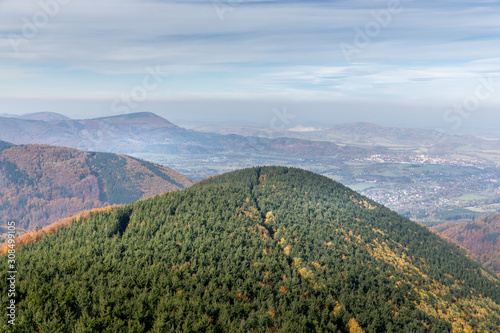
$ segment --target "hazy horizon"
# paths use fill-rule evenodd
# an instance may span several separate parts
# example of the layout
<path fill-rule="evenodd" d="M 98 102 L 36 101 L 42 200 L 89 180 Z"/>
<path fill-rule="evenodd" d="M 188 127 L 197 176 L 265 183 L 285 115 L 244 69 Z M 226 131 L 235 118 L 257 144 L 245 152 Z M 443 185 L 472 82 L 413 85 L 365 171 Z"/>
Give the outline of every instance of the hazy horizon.
<path fill-rule="evenodd" d="M 131 112 L 118 114 L 110 113 L 99 113 L 99 112 L 76 114 L 69 112 L 56 112 L 49 110 L 16 114 L 7 112 L 0 113 L 0 117 L 9 116 L 24 116 L 39 113 L 49 112 L 63 115 L 73 119 L 89 119 L 144 112 L 151 112 L 179 126 L 187 128 L 195 128 L 199 126 L 243 126 L 269 128 L 274 128 L 273 123 L 279 118 L 279 129 L 288 129 L 298 126 L 310 126 L 320 128 L 326 128 L 348 123 L 370 123 L 381 126 L 390 127 L 417 128 L 442 131 L 457 134 L 472 134 L 480 136 L 486 136 L 494 134 L 498 139 L 498 127 L 490 122 L 485 124 L 469 122 L 456 129 L 450 126 L 446 127 L 446 123 L 430 123 L 420 122 L 416 119 L 410 121 L 403 117 L 392 118 L 394 117 L 380 118 L 380 113 L 372 113 L 368 116 L 359 116 L 360 112 L 339 112 L 338 116 L 321 115 L 321 109 L 310 111 L 300 111 L 296 109 L 290 109 L 285 105 L 274 107 L 272 103 L 252 110 L 248 102 L 244 104 L 248 112 L 243 112 L 234 116 L 229 109 L 218 113 L 198 112 L 191 110 L 185 106 L 177 107 L 182 112 L 174 111 L 165 111 L 135 110 Z"/>
<path fill-rule="evenodd" d="M 476 128 L 486 128 L 500 121 L 499 21 L 496 14 L 499 4 L 494 1 L 471 2 L 391 1 L 196 1 L 88 1 L 84 3 L 59 0 L 23 3 L 7 0 L 0 3 L 0 113 L 24 114 L 47 111 L 59 113 L 75 118 L 89 118 L 149 110 L 175 122 L 194 123 L 207 121 L 267 126 L 272 118 L 274 109 L 286 109 L 295 116 L 293 124 L 330 126 L 339 123 L 363 121 L 389 126 L 436 128 L 460 133 Z"/>

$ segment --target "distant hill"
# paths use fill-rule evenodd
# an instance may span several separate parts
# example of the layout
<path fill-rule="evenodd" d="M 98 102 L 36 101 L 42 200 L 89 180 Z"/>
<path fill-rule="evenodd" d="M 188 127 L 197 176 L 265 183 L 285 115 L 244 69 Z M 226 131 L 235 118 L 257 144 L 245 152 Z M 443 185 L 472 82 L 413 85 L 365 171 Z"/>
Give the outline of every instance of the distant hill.
<path fill-rule="evenodd" d="M 341 144 L 347 144 L 365 146 L 380 146 L 390 148 L 411 148 L 415 149 L 426 148 L 439 151 L 445 151 L 448 149 L 454 149 L 463 146 L 471 146 L 480 147 L 483 149 L 500 149 L 500 141 L 482 139 L 471 135 L 454 135 L 442 133 L 437 131 L 417 128 L 395 127 L 380 126 L 376 124 L 364 122 L 356 122 L 352 123 L 339 124 L 329 128 L 323 128 L 305 127 L 300 125 L 288 130 L 280 130 L 248 126 L 220 126 L 216 125 L 202 126 L 195 128 L 200 131 L 227 134 L 239 133 L 247 136 L 278 137 L 286 137 L 316 141 L 326 141 Z"/>
<path fill-rule="evenodd" d="M 325 177 L 298 169 L 277 167 L 258 167 L 229 173 L 202 181 L 185 190 L 168 193 L 121 207 L 83 214 L 80 218 L 19 247 L 16 252 L 17 274 L 16 331 L 29 332 L 128 332 L 415 332 L 498 332 L 500 328 L 500 281 L 467 256 L 462 249 L 447 242 L 434 233 L 343 186 Z M 0 279 L 7 280 L 8 260 L 0 260 Z M 8 283 L 0 285 L 0 295 L 7 295 Z M 0 326 L 6 327 L 7 316 L 0 316 Z"/>
<path fill-rule="evenodd" d="M 7 148 L 12 146 L 12 144 L 8 143 L 9 142 L 1 141 L 0 139 L 0 150 Z"/>
<path fill-rule="evenodd" d="M 23 114 L 25 115 L 8 114 L 4 113 L 0 114 L 0 117 L 5 118 L 11 118 L 29 120 L 35 120 L 46 121 L 50 122 L 51 121 L 57 121 L 68 120 L 72 119 L 68 117 L 57 113 L 51 112 L 36 112 L 38 113 Z"/>
<path fill-rule="evenodd" d="M 37 120 L 53 122 L 54 121 L 59 121 L 70 120 L 72 119 L 68 117 L 57 113 L 51 112 L 39 112 L 37 113 L 33 113 L 20 116 L 18 118 L 22 119 L 31 120 Z"/>
<path fill-rule="evenodd" d="M 74 120 L 60 114 L 49 112 L 41 112 L 22 116 L 0 115 L 0 139 L 18 144 L 45 144 L 67 146 L 78 149 L 104 151 L 130 154 L 140 152 L 156 152 L 172 154 L 197 153 L 239 152 L 243 151 L 282 154 L 281 147 L 275 140 L 281 138 L 295 141 L 301 147 L 310 145 L 310 141 L 317 141 L 314 151 L 295 149 L 290 153 L 309 156 L 329 154 L 337 148 L 335 144 L 354 145 L 346 148 L 355 155 L 361 152 L 359 147 L 378 149 L 372 153 L 384 153 L 382 147 L 391 148 L 411 148 L 415 149 L 426 148 L 441 152 L 445 152 L 465 146 L 494 150 L 500 149 L 500 140 L 488 140 L 469 135 L 453 135 L 425 129 L 398 127 L 389 127 L 363 122 L 340 124 L 330 128 L 317 128 L 297 126 L 288 130 L 281 130 L 248 126 L 224 126 L 214 125 L 200 126 L 192 130 L 182 128 L 150 112 L 142 112 L 90 119 Z"/>
<path fill-rule="evenodd" d="M 0 220 L 4 221 L 13 220 L 18 221 L 18 227 L 24 229 L 32 229 L 38 226 L 44 226 L 81 211 L 113 204 L 124 204 L 168 191 L 181 189 L 191 185 L 191 181 L 186 177 L 168 168 L 126 156 L 107 153 L 82 152 L 74 149 L 41 145 L 8 146 L 0 151 Z"/>
<path fill-rule="evenodd" d="M 308 140 L 294 138 L 280 139 L 249 137 L 234 134 L 228 135 L 201 132 L 182 128 L 157 115 L 147 112 L 142 112 L 102 118 L 79 120 L 64 119 L 59 121 L 53 120 L 49 121 L 20 119 L 16 118 L 0 118 L 0 140 L 4 140 L 18 144 L 46 144 L 70 147 L 83 150 L 102 151 L 127 154 L 140 153 L 185 154 L 211 154 L 227 152 L 250 153 L 262 153 L 274 155 L 301 156 L 328 156 L 347 153 L 351 156 L 365 154 L 367 150 L 357 147 L 340 147 L 330 142 L 312 142 Z"/>
<path fill-rule="evenodd" d="M 449 222 L 432 227 L 440 233 L 456 242 L 471 252 L 476 259 L 484 263 L 486 267 L 490 268 L 500 275 L 500 214 L 496 214 L 490 216 L 480 217 L 471 222 Z"/>
<path fill-rule="evenodd" d="M 387 127 L 365 122 L 355 122 L 353 123 L 348 123 L 336 125 L 328 130 L 329 132 L 333 132 L 352 135 L 359 140 L 364 140 L 376 137 L 384 137 L 391 140 L 398 141 L 417 141 L 422 140 L 422 138 L 440 134 L 437 131 L 415 128 L 393 127 Z"/>
<path fill-rule="evenodd" d="M 71 147 L 79 149 L 96 148 L 106 148 L 118 143 L 123 145 L 128 143 L 132 148 L 136 148 L 142 144 L 138 138 L 150 131 L 161 128 L 177 131 L 182 131 L 182 129 L 151 113 L 139 113 L 120 116 L 80 120 L 65 119 L 50 121 L 29 118 L 38 118 L 28 116 L 27 119 L 15 118 L 0 118 L 1 139 L 5 139 L 16 144 L 46 144 Z M 121 147 L 117 144 L 116 150 Z M 57 118 L 55 115 L 52 119 Z"/>

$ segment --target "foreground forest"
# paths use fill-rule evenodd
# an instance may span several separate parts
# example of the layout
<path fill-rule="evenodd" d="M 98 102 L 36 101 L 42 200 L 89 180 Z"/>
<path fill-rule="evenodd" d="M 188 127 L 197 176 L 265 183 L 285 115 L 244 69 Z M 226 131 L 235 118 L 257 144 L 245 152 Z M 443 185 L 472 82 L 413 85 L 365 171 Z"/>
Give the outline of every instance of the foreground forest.
<path fill-rule="evenodd" d="M 16 253 L 17 277 L 16 326 L 7 325 L 7 316 L 1 316 L 0 325 L 5 332 L 358 332 L 498 332 L 500 328 L 500 281 L 456 246 L 451 245 L 432 232 L 341 185 L 325 177 L 298 169 L 277 167 L 263 167 L 232 172 L 200 182 L 187 189 L 158 196 L 129 205 L 90 213 L 36 242 L 19 247 Z M 7 259 L 1 259 L 0 279 L 6 280 Z M 2 304 L 7 302 L 7 284 L 0 284 Z"/>
<path fill-rule="evenodd" d="M 0 221 L 17 221 L 18 230 L 24 229 L 29 230 L 48 225 L 68 216 L 82 211 L 114 204 L 124 204 L 172 190 L 182 189 L 193 184 L 188 178 L 168 168 L 126 156 L 108 153 L 83 152 L 75 149 L 43 145 L 26 145 L 16 146 L 0 141 Z M 0 227 L 0 235 L 4 232 Z"/>

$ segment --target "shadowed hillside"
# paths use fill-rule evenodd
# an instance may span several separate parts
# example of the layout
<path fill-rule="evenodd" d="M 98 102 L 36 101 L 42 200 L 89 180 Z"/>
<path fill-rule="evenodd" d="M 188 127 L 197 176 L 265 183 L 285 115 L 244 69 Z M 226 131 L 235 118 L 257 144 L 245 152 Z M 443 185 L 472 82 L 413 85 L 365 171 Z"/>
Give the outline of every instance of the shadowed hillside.
<path fill-rule="evenodd" d="M 8 146 L 0 151 L 0 220 L 5 221 L 13 220 L 18 222 L 18 228 L 27 230 L 48 225 L 60 219 L 84 210 L 115 204 L 125 204 L 144 198 L 169 191 L 181 189 L 191 185 L 191 181 L 186 177 L 168 168 L 122 155 L 103 153 L 82 152 L 74 149 L 41 145 L 27 145 L 23 146 Z"/>
<path fill-rule="evenodd" d="M 500 274 L 500 214 L 496 214 L 491 216 L 481 217 L 471 222 L 449 222 L 435 226 L 434 229 L 462 246 L 471 252 L 476 259 L 482 262 L 489 268 Z"/>

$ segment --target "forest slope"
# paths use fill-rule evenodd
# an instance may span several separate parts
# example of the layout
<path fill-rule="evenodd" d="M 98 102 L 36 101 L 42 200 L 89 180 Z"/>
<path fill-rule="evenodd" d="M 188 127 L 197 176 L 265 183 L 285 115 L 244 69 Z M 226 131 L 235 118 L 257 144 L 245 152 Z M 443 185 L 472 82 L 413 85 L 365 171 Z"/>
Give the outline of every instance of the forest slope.
<path fill-rule="evenodd" d="M 500 274 L 500 214 L 488 216 L 482 217 L 470 222 L 449 222 L 435 226 L 434 229 L 443 235 L 451 239 L 471 252 L 476 259 L 482 262 L 489 268 Z"/>
<path fill-rule="evenodd" d="M 113 204 L 124 204 L 165 192 L 184 188 L 191 185 L 191 181 L 186 177 L 168 168 L 126 156 L 106 153 L 82 152 L 74 149 L 42 145 L 5 146 L 0 151 L 0 220 L 5 221 L 13 220 L 18 222 L 18 228 L 27 230 L 44 226 L 81 211 Z"/>
<path fill-rule="evenodd" d="M 498 332 L 500 328 L 500 281 L 483 269 L 480 264 L 468 258 L 458 246 L 451 245 L 430 231 L 328 178 L 298 169 L 275 167 L 264 167 L 237 171 L 202 181 L 185 190 L 168 193 L 122 207 L 95 213 L 17 250 L 18 290 L 16 327 L 6 327 L 6 316 L 2 316 L 0 324 L 6 331 L 133 332 L 438 332 Z M 6 280 L 7 260 L 0 262 L 0 279 Z M 2 304 L 7 302 L 6 284 L 0 284 Z"/>

